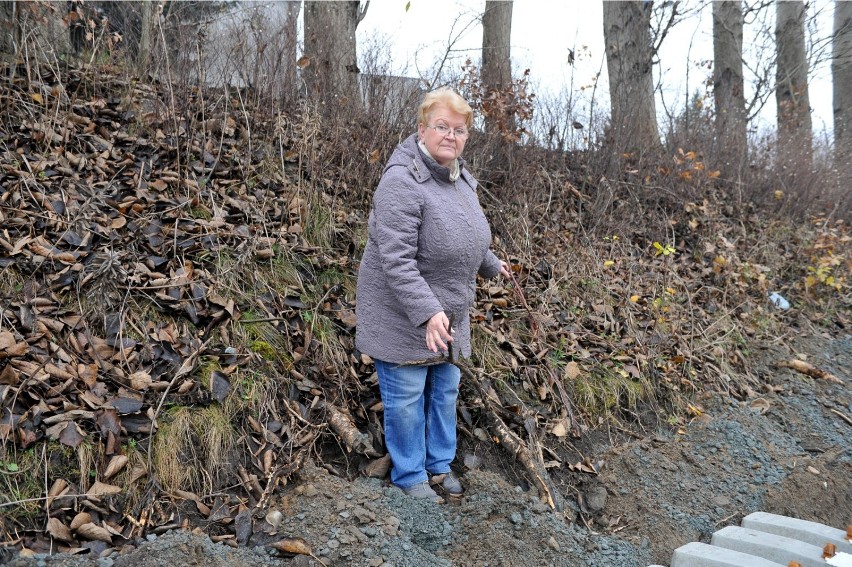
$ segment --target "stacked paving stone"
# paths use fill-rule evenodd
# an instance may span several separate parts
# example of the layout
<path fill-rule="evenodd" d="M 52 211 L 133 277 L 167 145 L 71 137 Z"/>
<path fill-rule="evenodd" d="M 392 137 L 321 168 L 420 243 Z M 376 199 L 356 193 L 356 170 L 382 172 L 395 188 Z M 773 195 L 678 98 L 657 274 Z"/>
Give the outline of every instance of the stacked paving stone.
<path fill-rule="evenodd" d="M 682 546 L 674 551 L 671 567 L 824 567 L 829 566 L 852 567 L 852 525 L 844 531 L 816 523 L 763 512 L 756 512 L 745 517 L 740 526 L 728 526 L 714 533 L 710 544 L 694 542 Z"/>

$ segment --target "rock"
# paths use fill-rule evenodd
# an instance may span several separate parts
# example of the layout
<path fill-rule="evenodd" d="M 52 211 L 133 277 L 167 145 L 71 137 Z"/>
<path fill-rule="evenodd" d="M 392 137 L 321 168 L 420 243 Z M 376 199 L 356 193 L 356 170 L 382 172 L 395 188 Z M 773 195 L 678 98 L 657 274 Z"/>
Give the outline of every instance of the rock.
<path fill-rule="evenodd" d="M 584 494 L 585 505 L 589 512 L 594 513 L 600 512 L 605 508 L 607 497 L 607 492 L 605 487 L 598 485 L 586 491 Z"/>

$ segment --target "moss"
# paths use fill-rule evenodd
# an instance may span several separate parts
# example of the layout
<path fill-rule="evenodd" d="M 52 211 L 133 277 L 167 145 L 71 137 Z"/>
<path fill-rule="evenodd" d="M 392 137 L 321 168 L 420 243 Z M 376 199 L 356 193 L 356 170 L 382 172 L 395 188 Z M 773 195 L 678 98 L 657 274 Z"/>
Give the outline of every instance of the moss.
<path fill-rule="evenodd" d="M 253 352 L 260 354 L 265 360 L 270 361 L 276 360 L 277 356 L 276 350 L 267 342 L 259 339 L 252 341 L 249 345 L 249 349 Z"/>
<path fill-rule="evenodd" d="M 201 357 L 201 363 L 197 371 L 200 384 L 203 388 L 207 389 L 211 388 L 212 381 L 211 377 L 214 372 L 221 371 L 221 366 L 218 360 L 212 357 Z"/>

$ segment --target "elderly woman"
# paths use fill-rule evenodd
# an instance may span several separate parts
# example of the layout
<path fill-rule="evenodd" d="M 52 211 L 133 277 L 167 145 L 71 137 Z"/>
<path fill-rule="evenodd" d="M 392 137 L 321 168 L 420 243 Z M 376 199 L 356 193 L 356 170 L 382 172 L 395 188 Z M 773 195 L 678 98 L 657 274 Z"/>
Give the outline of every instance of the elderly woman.
<path fill-rule="evenodd" d="M 456 405 L 461 371 L 448 359 L 437 356 L 445 352 L 470 357 L 470 333 L 469 310 L 474 300 L 476 275 L 491 278 L 498 274 L 509 277 L 508 265 L 490 252 L 491 232 L 476 195 L 477 184 L 461 158 L 472 121 L 472 109 L 462 97 L 447 88 L 426 94 L 418 110 L 418 131 L 399 144 L 388 161 L 374 195 L 366 245 L 358 275 L 356 347 L 374 359 L 384 408 L 385 443 L 392 461 L 391 482 L 410 496 L 444 502 L 433 486 L 450 496 L 460 496 L 464 489 L 450 466 L 456 452 Z"/>

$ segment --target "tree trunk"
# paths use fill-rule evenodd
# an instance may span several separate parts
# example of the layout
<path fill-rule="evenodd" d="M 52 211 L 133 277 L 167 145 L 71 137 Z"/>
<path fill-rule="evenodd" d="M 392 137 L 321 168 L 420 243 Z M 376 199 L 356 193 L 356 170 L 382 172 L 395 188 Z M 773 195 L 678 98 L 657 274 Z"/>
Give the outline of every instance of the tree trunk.
<path fill-rule="evenodd" d="M 310 59 L 305 71 L 306 84 L 309 97 L 322 103 L 329 109 L 343 105 L 361 106 L 361 99 L 356 51 L 356 27 L 366 12 L 368 4 L 360 11 L 358 1 L 306 1 L 304 12 L 304 53 Z"/>
<path fill-rule="evenodd" d="M 154 21 L 154 9 L 152 0 L 142 0 L 140 31 L 139 48 L 137 56 L 138 73 L 141 78 L 147 73 L 150 60 L 151 50 L 151 39 Z"/>
<path fill-rule="evenodd" d="M 512 82 L 510 44 L 511 46 L 511 28 L 513 4 L 512 0 L 487 0 L 482 20 L 483 30 L 481 79 L 484 93 L 483 108 L 485 115 L 485 128 L 488 133 L 512 132 L 514 128 L 514 120 L 511 112 L 507 112 L 506 105 L 502 104 L 505 92 Z"/>
<path fill-rule="evenodd" d="M 716 146 L 720 161 L 731 173 L 737 171 L 747 158 L 747 130 L 745 104 L 742 51 L 744 19 L 741 0 L 734 1 L 717 1 L 712 3 L 714 61 L 714 87 Z"/>
<path fill-rule="evenodd" d="M 634 151 L 660 147 L 660 141 L 655 109 L 654 86 L 652 72 L 652 44 L 650 36 L 650 25 L 651 3 L 639 1 L 604 1 L 603 6 L 603 26 L 610 91 L 611 115 L 609 138 L 619 151 Z"/>
<path fill-rule="evenodd" d="M 299 93 L 299 85 L 296 61 L 297 61 L 298 35 L 298 19 L 301 8 L 301 1 L 295 0 L 286 0 L 286 20 L 284 28 L 284 50 L 283 54 L 284 64 L 283 68 L 285 85 L 282 91 L 286 99 L 292 100 L 298 97 Z"/>
<path fill-rule="evenodd" d="M 776 97 L 779 157 L 783 162 L 793 160 L 803 160 L 809 167 L 812 156 L 812 126 L 808 90 L 808 65 L 806 57 L 804 23 L 806 9 L 804 3 L 800 1 L 776 1 L 776 44 L 777 56 L 776 79 Z"/>
<path fill-rule="evenodd" d="M 8 0 L 0 2 L 0 26 L 2 26 L 2 32 L 0 35 L 0 52 L 12 54 L 16 53 L 20 42 L 20 21 L 19 14 L 20 6 L 18 0 Z"/>
<path fill-rule="evenodd" d="M 832 68 L 833 88 L 833 115 L 835 150 L 835 159 L 837 164 L 849 168 L 852 155 L 852 2 L 837 0 L 835 3 Z"/>

